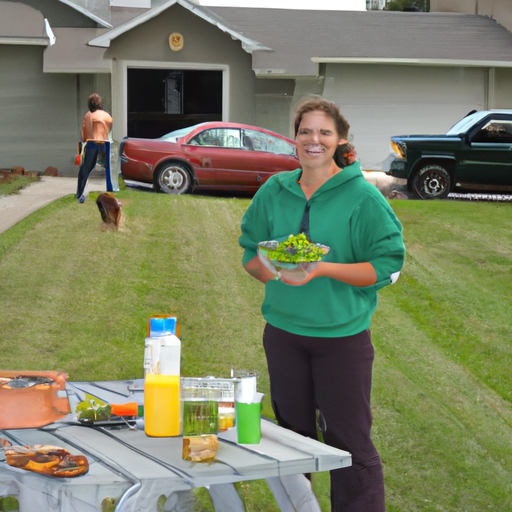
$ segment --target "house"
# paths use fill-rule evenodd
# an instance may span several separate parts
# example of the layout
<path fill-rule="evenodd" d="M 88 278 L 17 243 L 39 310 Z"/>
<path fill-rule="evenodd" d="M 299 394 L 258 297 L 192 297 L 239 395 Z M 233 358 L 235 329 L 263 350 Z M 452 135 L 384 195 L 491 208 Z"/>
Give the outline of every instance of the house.
<path fill-rule="evenodd" d="M 431 12 L 447 12 L 471 14 L 486 16 L 491 17 L 510 31 L 512 31 L 512 11 L 509 0 L 430 0 L 430 8 Z"/>
<path fill-rule="evenodd" d="M 156 137 L 177 128 L 208 120 L 235 121 L 259 125 L 289 136 L 291 132 L 291 116 L 294 103 L 308 93 L 322 94 L 340 105 L 351 125 L 351 134 L 364 168 L 378 169 L 388 154 L 389 136 L 405 133 L 445 132 L 471 109 L 512 108 L 512 33 L 487 13 L 441 12 L 420 13 L 353 10 L 349 11 L 309 10 L 200 5 L 202 0 L 112 0 L 103 2 L 86 0 L 0 0 L 0 168 L 19 165 L 37 172 L 54 165 L 62 175 L 76 175 L 74 152 L 89 93 L 98 92 L 114 119 L 113 139 L 117 145 L 124 136 Z"/>

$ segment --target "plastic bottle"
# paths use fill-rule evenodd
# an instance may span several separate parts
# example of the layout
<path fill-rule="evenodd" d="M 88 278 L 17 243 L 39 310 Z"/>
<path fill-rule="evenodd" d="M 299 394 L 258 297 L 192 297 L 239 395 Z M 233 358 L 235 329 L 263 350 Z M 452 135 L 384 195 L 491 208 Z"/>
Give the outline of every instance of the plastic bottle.
<path fill-rule="evenodd" d="M 163 375 L 180 375 L 181 342 L 177 336 L 171 334 L 160 337 L 160 358 L 159 373 Z"/>
<path fill-rule="evenodd" d="M 145 339 L 144 374 L 149 373 L 168 375 L 180 375 L 181 342 L 177 336 L 171 334 L 157 337 L 149 337 Z"/>
<path fill-rule="evenodd" d="M 153 315 L 150 319 L 148 323 L 148 337 L 154 337 L 161 336 L 169 334 L 173 334 L 179 337 L 180 335 L 180 326 L 179 317 L 176 315 Z"/>

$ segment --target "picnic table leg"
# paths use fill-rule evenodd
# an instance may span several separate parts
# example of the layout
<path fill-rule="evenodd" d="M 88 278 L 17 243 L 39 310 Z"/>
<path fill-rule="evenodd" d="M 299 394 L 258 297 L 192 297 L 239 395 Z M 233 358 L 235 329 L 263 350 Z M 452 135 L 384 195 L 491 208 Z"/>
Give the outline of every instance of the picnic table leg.
<path fill-rule="evenodd" d="M 304 475 L 300 474 L 298 475 L 291 475 L 267 478 L 266 481 L 281 511 L 282 512 L 321 512 L 319 504 L 312 490 L 310 481 Z"/>
<path fill-rule="evenodd" d="M 213 503 L 215 511 L 224 512 L 245 512 L 245 508 L 233 484 L 229 483 L 225 484 L 221 484 L 211 485 L 207 488 Z"/>

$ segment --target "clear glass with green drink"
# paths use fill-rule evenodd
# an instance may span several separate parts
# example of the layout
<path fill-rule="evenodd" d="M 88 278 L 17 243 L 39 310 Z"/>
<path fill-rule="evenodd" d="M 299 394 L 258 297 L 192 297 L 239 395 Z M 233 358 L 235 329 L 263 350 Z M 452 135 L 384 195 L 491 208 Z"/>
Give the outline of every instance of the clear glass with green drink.
<path fill-rule="evenodd" d="M 181 389 L 181 396 L 183 411 L 182 415 L 183 435 L 183 459 L 195 462 L 210 462 L 215 458 L 218 448 L 218 404 L 221 397 L 218 389 L 213 389 L 202 387 L 186 387 Z"/>

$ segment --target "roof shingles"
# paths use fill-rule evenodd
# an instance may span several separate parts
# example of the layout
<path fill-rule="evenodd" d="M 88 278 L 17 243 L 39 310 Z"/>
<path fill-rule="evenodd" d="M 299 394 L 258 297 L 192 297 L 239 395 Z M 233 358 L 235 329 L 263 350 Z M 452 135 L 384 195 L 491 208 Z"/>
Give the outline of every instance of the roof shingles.
<path fill-rule="evenodd" d="M 313 68 L 305 64 L 315 58 L 340 59 L 402 59 L 434 61 L 467 61 L 467 63 L 488 61 L 512 65 L 512 33 L 488 17 L 453 13 L 417 13 L 382 11 L 357 12 L 353 11 L 294 11 L 288 10 L 209 7 L 212 12 L 225 19 L 232 29 L 271 48 L 274 52 L 257 52 L 254 68 L 281 69 L 291 74 Z"/>

